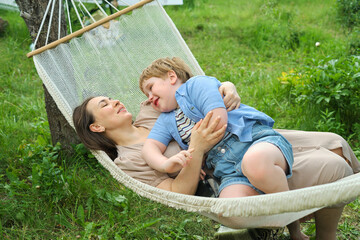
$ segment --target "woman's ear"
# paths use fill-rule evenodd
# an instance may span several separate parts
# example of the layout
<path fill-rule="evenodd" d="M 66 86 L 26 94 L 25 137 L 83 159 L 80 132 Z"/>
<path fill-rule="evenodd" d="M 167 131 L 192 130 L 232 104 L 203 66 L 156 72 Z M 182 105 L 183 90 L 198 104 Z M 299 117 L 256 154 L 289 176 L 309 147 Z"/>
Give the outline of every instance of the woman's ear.
<path fill-rule="evenodd" d="M 98 124 L 94 123 L 89 126 L 90 131 L 95 132 L 105 132 L 105 128 L 102 126 Z"/>
<path fill-rule="evenodd" d="M 168 77 L 170 78 L 170 82 L 172 85 L 176 83 L 178 79 L 177 75 L 173 70 L 169 70 L 171 71 L 168 71 Z"/>

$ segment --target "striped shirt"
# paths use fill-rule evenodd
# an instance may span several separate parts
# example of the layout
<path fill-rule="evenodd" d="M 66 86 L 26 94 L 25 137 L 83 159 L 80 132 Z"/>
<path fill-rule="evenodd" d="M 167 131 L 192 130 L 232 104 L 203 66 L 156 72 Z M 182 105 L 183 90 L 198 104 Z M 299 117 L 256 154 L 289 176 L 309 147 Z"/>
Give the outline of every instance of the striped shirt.
<path fill-rule="evenodd" d="M 180 108 L 177 108 L 175 111 L 175 116 L 177 127 L 180 137 L 185 144 L 189 144 L 190 141 L 191 131 L 196 123 L 186 116 Z"/>

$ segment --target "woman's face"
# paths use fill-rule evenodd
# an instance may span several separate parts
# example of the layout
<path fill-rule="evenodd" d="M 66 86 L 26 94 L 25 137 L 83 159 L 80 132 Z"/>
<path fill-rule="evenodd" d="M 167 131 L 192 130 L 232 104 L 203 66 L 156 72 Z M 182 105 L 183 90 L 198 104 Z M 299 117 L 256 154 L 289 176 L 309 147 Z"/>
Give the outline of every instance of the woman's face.
<path fill-rule="evenodd" d="M 125 126 L 131 126 L 132 122 L 132 114 L 127 111 L 125 107 L 120 101 L 111 99 L 112 98 L 105 97 L 99 96 L 101 97 L 96 97 L 90 100 L 87 105 L 86 109 L 93 115 L 95 119 L 94 123 L 90 125 L 90 130 L 97 132 L 102 132 L 118 128 Z"/>

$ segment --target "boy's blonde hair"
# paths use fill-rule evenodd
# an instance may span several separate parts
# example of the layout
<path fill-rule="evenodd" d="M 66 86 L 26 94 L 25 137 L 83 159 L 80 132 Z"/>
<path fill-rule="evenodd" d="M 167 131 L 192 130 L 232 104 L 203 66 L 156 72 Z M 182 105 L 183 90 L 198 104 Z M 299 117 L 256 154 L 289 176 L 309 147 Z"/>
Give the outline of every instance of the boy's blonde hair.
<path fill-rule="evenodd" d="M 144 92 L 143 88 L 142 86 L 145 81 L 152 77 L 156 77 L 160 78 L 165 79 L 167 73 L 171 70 L 175 72 L 178 78 L 183 83 L 185 83 L 188 79 L 192 77 L 193 75 L 189 67 L 181 58 L 177 57 L 172 57 L 174 58 L 161 58 L 154 61 L 146 68 L 143 71 L 140 77 L 139 81 L 139 85 L 142 92 Z"/>

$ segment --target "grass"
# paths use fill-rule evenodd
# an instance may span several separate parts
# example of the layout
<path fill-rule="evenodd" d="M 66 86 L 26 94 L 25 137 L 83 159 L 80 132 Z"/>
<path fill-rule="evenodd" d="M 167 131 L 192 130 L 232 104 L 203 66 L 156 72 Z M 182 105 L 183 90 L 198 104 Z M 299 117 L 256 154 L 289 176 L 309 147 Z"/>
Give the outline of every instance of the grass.
<path fill-rule="evenodd" d="M 63 157 L 60 146 L 50 146 L 50 138 L 43 98 L 42 85 L 31 59 L 25 58 L 31 41 L 24 23 L 17 13 L 0 10 L 0 16 L 9 22 L 9 28 L 0 40 L 0 149 L 0 236 L 5 239 L 211 239 L 219 225 L 211 220 L 196 214 L 172 209 L 140 197 L 122 186 L 110 176 L 84 148 L 77 146 L 77 154 L 70 158 Z M 221 0 L 194 0 L 184 6 L 167 6 L 167 11 L 205 72 L 222 80 L 235 82 L 244 103 L 255 106 L 275 119 L 277 128 L 316 130 L 315 116 L 309 114 L 306 108 L 293 104 L 287 91 L 278 79 L 282 73 L 308 65 L 310 59 L 321 59 L 329 55 L 337 58 L 349 54 L 350 37 L 336 20 L 336 6 L 334 0 L 314 1 L 303 0 L 295 2 L 283 0 L 261 1 L 228 0 L 225 5 Z M 338 231 L 338 239 L 359 239 L 360 229 L 358 225 L 360 221 L 360 204 L 358 199 L 346 206 Z M 303 225 L 303 231 L 314 237 L 314 224 L 310 222 Z M 349 136 L 343 136 L 350 141 L 359 158 L 360 144 Z M 315 42 L 321 42 L 321 47 L 315 47 Z"/>

